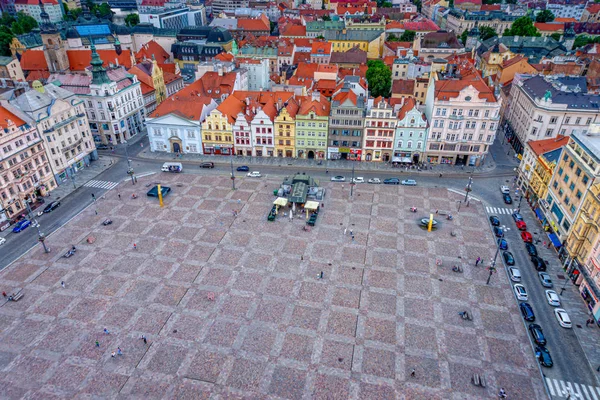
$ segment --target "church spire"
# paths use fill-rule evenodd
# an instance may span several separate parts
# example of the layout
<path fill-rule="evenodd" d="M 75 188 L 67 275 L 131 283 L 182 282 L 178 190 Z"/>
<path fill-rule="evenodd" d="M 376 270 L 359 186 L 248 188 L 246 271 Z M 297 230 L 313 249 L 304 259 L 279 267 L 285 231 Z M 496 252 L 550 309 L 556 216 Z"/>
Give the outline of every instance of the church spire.
<path fill-rule="evenodd" d="M 96 48 L 92 40 L 91 46 L 92 58 L 90 63 L 92 67 L 92 84 L 98 85 L 107 84 L 111 83 L 111 81 L 107 74 L 106 70 L 103 66 L 103 62 L 96 50 Z"/>
<path fill-rule="evenodd" d="M 49 14 L 45 11 L 44 5 L 42 0 L 39 0 L 39 5 L 41 10 L 40 15 L 41 21 L 40 29 L 42 33 L 56 33 L 57 29 L 55 25 L 50 20 Z"/>

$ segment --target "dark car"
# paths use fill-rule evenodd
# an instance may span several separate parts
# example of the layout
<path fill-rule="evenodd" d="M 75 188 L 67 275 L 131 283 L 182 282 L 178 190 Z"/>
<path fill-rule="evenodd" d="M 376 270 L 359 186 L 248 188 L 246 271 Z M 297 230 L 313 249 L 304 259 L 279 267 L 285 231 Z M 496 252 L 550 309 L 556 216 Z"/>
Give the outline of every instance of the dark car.
<path fill-rule="evenodd" d="M 512 253 L 508 252 L 509 251 L 504 251 L 503 253 L 503 257 L 506 264 L 506 265 L 510 266 L 514 266 L 515 265 L 515 261 L 513 256 Z"/>
<path fill-rule="evenodd" d="M 506 205 L 507 204 L 512 204 L 512 199 L 510 195 L 508 194 L 503 194 L 503 199 Z"/>
<path fill-rule="evenodd" d="M 534 266 L 537 271 L 546 271 L 547 267 L 545 261 L 541 258 L 537 256 L 531 256 L 531 260 Z"/>
<path fill-rule="evenodd" d="M 530 324 L 528 328 L 529 331 L 535 343 L 540 346 L 545 346 L 547 342 L 543 333 L 542 329 L 539 325 L 535 324 Z"/>
<path fill-rule="evenodd" d="M 493 227 L 494 226 L 498 226 L 500 225 L 500 221 L 498 217 L 496 216 L 491 216 L 490 215 L 489 220 Z"/>
<path fill-rule="evenodd" d="M 106 150 L 110 147 L 108 145 L 104 144 L 96 144 L 96 149 L 99 150 Z"/>
<path fill-rule="evenodd" d="M 523 221 L 523 218 L 521 214 L 516 212 L 512 214 L 513 219 L 515 222 L 519 221 Z"/>
<path fill-rule="evenodd" d="M 507 241 L 503 238 L 499 238 L 498 241 L 499 248 L 502 250 L 506 250 L 508 249 L 508 245 Z"/>
<path fill-rule="evenodd" d="M 536 357 L 541 365 L 549 368 L 553 366 L 553 362 L 549 352 L 546 347 L 542 346 L 536 346 L 535 351 Z"/>
<path fill-rule="evenodd" d="M 29 220 L 25 219 L 24 219 L 20 221 L 14 226 L 14 227 L 12 231 L 15 233 L 18 233 L 24 230 L 31 225 L 31 222 Z"/>
<path fill-rule="evenodd" d="M 535 320 L 535 316 L 532 308 L 529 303 L 523 302 L 522 301 L 519 305 L 520 310 L 523 317 L 526 321 L 532 322 Z"/>
<path fill-rule="evenodd" d="M 538 254 L 537 250 L 535 245 L 531 243 L 525 243 L 525 246 L 527 251 L 530 256 L 537 256 Z"/>
<path fill-rule="evenodd" d="M 214 163 L 212 162 L 204 162 L 200 164 L 200 168 L 214 168 Z"/>
<path fill-rule="evenodd" d="M 236 168 L 237 171 L 244 172 L 249 172 L 249 167 L 247 166 L 240 166 Z"/>
<path fill-rule="evenodd" d="M 499 226 L 494 226 L 493 229 L 493 231 L 496 237 L 502 237 L 504 236 L 504 232 L 503 232 L 502 228 L 498 227 Z"/>
<path fill-rule="evenodd" d="M 383 181 L 384 184 L 389 184 L 398 185 L 400 184 L 400 180 L 397 178 L 388 178 Z"/>
<path fill-rule="evenodd" d="M 45 207 L 43 211 L 44 213 L 48 213 L 52 211 L 60 206 L 60 202 L 58 201 L 54 201 L 49 204 L 49 205 Z"/>

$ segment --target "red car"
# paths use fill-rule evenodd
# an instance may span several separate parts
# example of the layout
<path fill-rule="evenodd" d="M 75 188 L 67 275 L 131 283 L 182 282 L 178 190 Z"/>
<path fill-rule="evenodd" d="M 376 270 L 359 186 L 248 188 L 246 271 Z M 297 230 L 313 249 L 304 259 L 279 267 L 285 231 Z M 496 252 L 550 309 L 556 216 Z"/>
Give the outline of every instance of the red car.
<path fill-rule="evenodd" d="M 523 241 L 528 243 L 532 243 L 533 239 L 531 234 L 529 232 L 525 231 L 521 232 L 521 237 Z"/>
<path fill-rule="evenodd" d="M 518 229 L 523 231 L 527 229 L 527 226 L 525 222 L 523 221 L 517 221 L 515 222 Z"/>

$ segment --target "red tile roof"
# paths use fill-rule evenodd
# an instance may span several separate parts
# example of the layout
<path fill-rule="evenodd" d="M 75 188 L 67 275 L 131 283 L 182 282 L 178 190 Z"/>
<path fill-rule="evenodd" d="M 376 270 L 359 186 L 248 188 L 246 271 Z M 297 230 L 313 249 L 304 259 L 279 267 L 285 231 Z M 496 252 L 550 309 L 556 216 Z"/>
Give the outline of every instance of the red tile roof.
<path fill-rule="evenodd" d="M 295 72 L 294 71 L 294 76 L 298 77 L 299 78 L 310 78 L 312 79 L 320 64 L 308 63 L 302 62 L 300 63 L 299 63 Z"/>
<path fill-rule="evenodd" d="M 19 118 L 19 117 L 8 110 L 2 106 L 0 106 L 0 128 L 4 129 L 8 128 L 8 120 L 12 121 L 17 127 L 19 127 L 25 124 L 25 122 Z"/>
<path fill-rule="evenodd" d="M 414 93 L 415 80 L 404 80 L 400 79 L 402 80 L 397 80 L 393 81 L 392 88 L 392 93 L 394 94 L 407 95 L 411 95 L 411 97 Z"/>
<path fill-rule="evenodd" d="M 158 65 L 163 71 L 163 73 L 167 73 L 168 72 L 172 74 L 176 74 L 177 68 L 177 64 L 173 63 L 166 63 L 164 64 L 158 63 Z"/>
<path fill-rule="evenodd" d="M 258 18 L 254 19 L 248 18 L 238 18 L 237 23 L 238 30 L 253 32 L 257 32 L 264 31 L 270 32 L 270 22 L 264 13 Z"/>
<path fill-rule="evenodd" d="M 547 32 L 550 31 L 554 32 L 564 30 L 564 24 L 562 23 L 543 23 L 535 22 L 534 25 L 538 30 Z"/>
<path fill-rule="evenodd" d="M 228 62 L 232 62 L 235 58 L 232 54 L 223 52 L 215 56 L 214 59 L 216 60 Z"/>
<path fill-rule="evenodd" d="M 165 85 L 166 85 L 174 81 L 180 79 L 184 79 L 179 75 L 177 75 L 163 70 L 163 78 Z"/>
<path fill-rule="evenodd" d="M 315 87 L 318 90 L 331 90 L 335 89 L 336 85 L 336 80 L 324 79 L 320 79 L 317 83 Z"/>
<path fill-rule="evenodd" d="M 281 34 L 281 36 L 297 37 L 306 37 L 306 28 L 305 26 L 299 25 L 287 24 L 287 25 L 284 29 L 284 30 Z"/>
<path fill-rule="evenodd" d="M 412 21 L 404 22 L 404 29 L 413 31 L 417 32 L 421 32 L 438 31 L 440 28 L 432 21 L 428 19 L 425 19 L 421 21 Z M 478 1 L 481 3 L 481 0 Z"/>
<path fill-rule="evenodd" d="M 143 82 L 140 82 L 141 92 L 142 90 L 142 95 L 145 96 L 145 95 L 155 91 L 156 90 L 152 87 Z"/>
<path fill-rule="evenodd" d="M 558 23 L 570 23 L 572 22 L 575 23 L 579 21 L 574 18 L 555 18 L 553 22 Z"/>
<path fill-rule="evenodd" d="M 566 145 L 569 141 L 569 137 L 567 136 L 558 135 L 556 138 L 549 139 L 535 140 L 536 141 L 531 140 L 527 142 L 527 143 L 538 157 L 546 153 L 560 148 Z"/>
<path fill-rule="evenodd" d="M 312 96 L 307 96 L 302 100 L 298 114 L 303 115 L 308 115 L 312 111 L 318 116 L 329 116 L 331 104 L 326 97 L 319 93 L 320 99 L 319 101 L 312 99 Z"/>
<path fill-rule="evenodd" d="M 175 114 L 187 119 L 198 121 L 202 115 L 202 112 L 205 106 L 211 103 L 212 99 L 210 97 L 202 96 L 190 96 L 189 93 L 183 94 L 186 88 L 159 104 L 155 111 L 148 116 L 151 118 L 155 118 L 170 114 Z"/>
<path fill-rule="evenodd" d="M 471 3 L 477 5 L 482 5 L 482 0 L 455 0 L 454 4 L 456 5 L 459 4 L 464 4 Z"/>
<path fill-rule="evenodd" d="M 478 98 L 485 99 L 489 102 L 497 102 L 493 91 L 483 80 L 478 74 L 471 74 L 471 75 L 458 79 L 448 79 L 435 81 L 434 95 L 436 99 L 447 101 L 452 98 L 458 97 L 460 92 L 469 86 L 473 86 L 479 93 Z"/>
<path fill-rule="evenodd" d="M 293 62 L 294 65 L 304 64 L 310 62 L 311 56 L 311 54 L 307 52 L 300 52 L 296 51 L 294 55 Z"/>
<path fill-rule="evenodd" d="M 358 100 L 356 93 L 352 90 L 348 90 L 346 91 L 340 92 L 333 97 L 332 100 L 337 102 L 341 104 L 348 100 L 353 104 L 356 106 L 357 104 L 357 98 Z"/>
<path fill-rule="evenodd" d="M 27 75 L 26 80 L 28 82 L 32 82 L 36 80 L 42 81 L 46 81 L 49 77 L 51 72 L 47 71 L 37 70 L 33 70 Z"/>
<path fill-rule="evenodd" d="M 114 49 L 99 49 L 97 51 L 100 57 L 103 61 L 103 66 L 107 67 L 110 64 L 115 64 L 115 59 L 117 59 L 119 64 L 128 69 L 132 67 L 132 63 L 129 51 L 125 50 L 119 56 Z M 69 62 L 71 71 L 83 71 L 90 66 L 91 56 L 91 50 L 67 50 L 67 55 Z"/>
<path fill-rule="evenodd" d="M 35 70 L 48 71 L 48 67 L 46 59 L 43 50 L 27 50 L 23 52 L 20 60 L 21 68 L 25 71 L 33 71 Z"/>
<path fill-rule="evenodd" d="M 158 63 L 165 63 L 170 57 L 169 53 L 161 46 L 155 41 L 151 40 L 142 46 L 142 48 L 137 52 L 135 56 L 136 62 L 140 62 L 145 59 L 152 59 L 152 56 L 154 56 Z"/>
<path fill-rule="evenodd" d="M 413 109 L 416 105 L 416 101 L 411 97 L 407 97 L 409 98 L 404 98 L 404 103 L 400 110 L 399 111 L 398 118 L 399 120 L 403 120 L 408 112 Z"/>
<path fill-rule="evenodd" d="M 501 9 L 501 5 L 499 4 L 482 4 L 481 7 L 480 11 L 500 11 Z"/>
<path fill-rule="evenodd" d="M 313 42 L 312 45 L 311 54 L 331 54 L 332 45 L 330 42 L 316 41 L 318 42 Z"/>
<path fill-rule="evenodd" d="M 591 14 L 597 14 L 599 11 L 600 13 L 600 4 L 592 4 L 584 8 Z"/>

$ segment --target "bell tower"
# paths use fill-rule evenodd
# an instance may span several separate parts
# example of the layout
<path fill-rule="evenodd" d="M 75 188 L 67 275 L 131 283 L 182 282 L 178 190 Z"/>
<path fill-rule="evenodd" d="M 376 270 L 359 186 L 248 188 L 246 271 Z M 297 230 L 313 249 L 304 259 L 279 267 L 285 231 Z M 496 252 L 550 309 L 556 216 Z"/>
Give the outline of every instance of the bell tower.
<path fill-rule="evenodd" d="M 61 37 L 57 27 L 50 20 L 49 16 L 46 12 L 43 5 L 42 0 L 38 0 L 41 10 L 40 16 L 43 22 L 40 25 L 40 32 L 44 47 L 44 53 L 49 70 L 51 73 L 58 72 L 65 72 L 69 71 L 70 66 L 66 52 L 65 44 Z"/>

